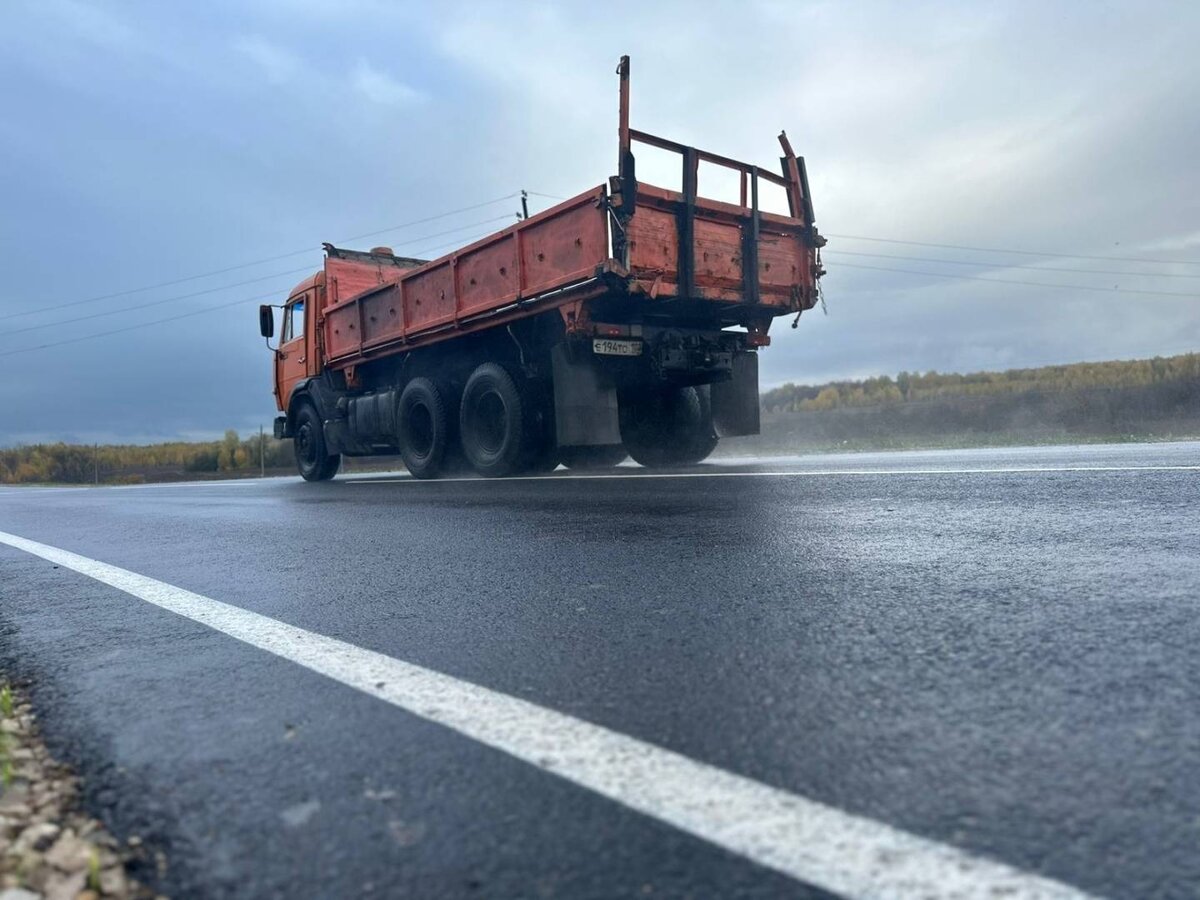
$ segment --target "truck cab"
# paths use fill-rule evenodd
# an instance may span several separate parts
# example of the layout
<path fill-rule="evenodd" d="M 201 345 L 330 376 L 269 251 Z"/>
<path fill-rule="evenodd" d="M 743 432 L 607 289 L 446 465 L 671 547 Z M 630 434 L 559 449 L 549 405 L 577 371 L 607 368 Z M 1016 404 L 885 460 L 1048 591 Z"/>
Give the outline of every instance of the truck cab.
<path fill-rule="evenodd" d="M 282 308 L 278 347 L 274 356 L 274 370 L 273 388 L 279 409 L 283 410 L 298 384 L 320 372 L 320 355 L 315 346 L 316 320 L 320 294 L 324 279 L 323 273 L 317 273 L 304 280 L 292 290 Z"/>

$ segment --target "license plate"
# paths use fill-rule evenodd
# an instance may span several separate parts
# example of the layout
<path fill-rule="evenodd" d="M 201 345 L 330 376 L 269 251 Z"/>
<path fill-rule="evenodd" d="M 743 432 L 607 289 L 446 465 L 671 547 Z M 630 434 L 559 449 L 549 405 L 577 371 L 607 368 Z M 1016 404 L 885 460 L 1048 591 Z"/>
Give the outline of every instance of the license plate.
<path fill-rule="evenodd" d="M 639 356 L 642 351 L 642 342 L 629 340 L 593 339 L 593 349 L 596 354 L 624 356 Z"/>

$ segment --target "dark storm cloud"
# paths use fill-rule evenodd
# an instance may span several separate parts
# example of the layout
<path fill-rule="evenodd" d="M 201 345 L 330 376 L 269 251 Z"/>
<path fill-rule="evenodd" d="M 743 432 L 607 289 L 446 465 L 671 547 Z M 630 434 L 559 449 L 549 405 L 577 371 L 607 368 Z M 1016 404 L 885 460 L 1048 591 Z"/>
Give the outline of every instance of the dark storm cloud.
<path fill-rule="evenodd" d="M 273 416 L 268 357 L 255 329 L 254 301 L 178 321 L 32 352 L 10 353 L 289 288 L 298 273 L 98 318 L 81 317 L 319 264 L 317 251 L 166 288 L 20 318 L 15 313 L 229 266 L 424 217 L 526 188 L 562 196 L 601 182 L 614 167 L 615 57 L 626 51 L 634 57 L 634 124 L 721 152 L 770 163 L 779 126 L 808 158 L 821 228 L 832 233 L 1101 255 L 1200 260 L 1199 64 L 1194 53 L 1200 16 L 1190 5 L 853 5 L 815 3 L 603 5 L 278 3 L 254 6 L 28 2 L 9 9 L 0 46 L 0 190 L 4 199 L 0 230 L 7 281 L 0 302 L 10 333 L 0 334 L 0 444 L 57 437 L 149 439 L 253 429 Z M 1197 294 L 1199 267 L 1053 260 L 834 239 L 828 252 L 830 317 L 810 313 L 793 332 L 781 321 L 764 359 L 763 381 L 812 380 L 911 369 L 964 369 L 1174 352 L 1200 347 L 1200 316 L 1195 299 L 1078 290 L 1083 285 Z M 516 209 L 504 203 L 367 241 L 434 253 L 502 222 L 477 224 Z M 1054 283 L 1043 289 L 867 270 L 872 266 Z M 847 252 L 965 260 L 970 267 L 852 255 Z M 1122 276 L 1053 272 L 1054 266 L 1117 270 Z M 641 174 L 668 174 L 647 154 Z"/>

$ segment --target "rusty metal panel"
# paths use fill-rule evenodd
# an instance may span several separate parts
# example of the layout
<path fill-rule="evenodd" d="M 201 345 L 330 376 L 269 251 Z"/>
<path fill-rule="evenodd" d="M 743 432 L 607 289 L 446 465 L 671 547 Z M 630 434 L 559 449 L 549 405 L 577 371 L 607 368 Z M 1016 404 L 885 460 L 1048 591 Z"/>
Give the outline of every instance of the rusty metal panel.
<path fill-rule="evenodd" d="M 370 344 L 397 338 L 402 335 L 402 318 L 399 289 L 392 287 L 363 297 L 360 302 L 362 307 L 362 336 L 364 344 Z"/>
<path fill-rule="evenodd" d="M 531 296 L 591 275 L 608 259 L 608 226 L 606 210 L 595 202 L 597 198 L 585 196 L 548 211 L 540 221 L 535 217 L 522 229 L 521 265 L 525 284 L 522 295 Z"/>
<path fill-rule="evenodd" d="M 454 273 L 452 259 L 445 260 L 422 269 L 404 279 L 404 315 L 408 334 L 419 332 L 423 329 L 453 321 L 455 317 Z"/>
<path fill-rule="evenodd" d="M 392 264 L 372 263 L 334 258 L 328 258 L 325 265 L 326 271 L 326 283 L 331 284 L 336 281 L 336 293 L 341 300 L 386 283 L 393 283 L 401 278 L 409 269 L 400 268 Z"/>
<path fill-rule="evenodd" d="M 359 347 L 359 332 L 357 324 L 357 308 L 354 304 L 326 312 L 325 333 L 326 354 L 331 359 L 348 355 L 357 351 Z"/>
<path fill-rule="evenodd" d="M 353 365 L 368 351 L 387 353 L 390 347 L 425 342 L 430 331 L 452 325 L 444 337 L 468 328 L 462 320 L 499 311 L 521 299 L 529 299 L 593 278 L 608 260 L 608 213 L 602 185 L 440 259 L 396 273 L 396 269 L 346 266 L 346 260 L 327 259 L 330 275 L 337 275 L 326 311 L 326 351 L 329 359 L 343 367 Z M 364 289 L 355 294 L 349 287 L 366 283 Z M 393 283 L 390 289 L 376 290 L 381 283 Z"/>
<path fill-rule="evenodd" d="M 459 311 L 460 315 L 474 314 L 514 300 L 518 297 L 518 259 L 515 239 L 510 238 L 490 243 L 476 249 L 465 251 L 458 256 Z"/>

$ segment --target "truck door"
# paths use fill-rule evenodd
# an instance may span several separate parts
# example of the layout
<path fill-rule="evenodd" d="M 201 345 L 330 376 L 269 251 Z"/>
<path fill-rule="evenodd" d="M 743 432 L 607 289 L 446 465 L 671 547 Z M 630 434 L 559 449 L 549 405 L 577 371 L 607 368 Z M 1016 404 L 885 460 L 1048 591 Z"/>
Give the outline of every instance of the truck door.
<path fill-rule="evenodd" d="M 286 410 L 293 389 L 298 381 L 306 377 L 308 369 L 307 362 L 306 332 L 307 294 L 302 294 L 290 299 L 284 308 L 280 342 L 276 357 L 276 375 L 281 406 Z"/>

